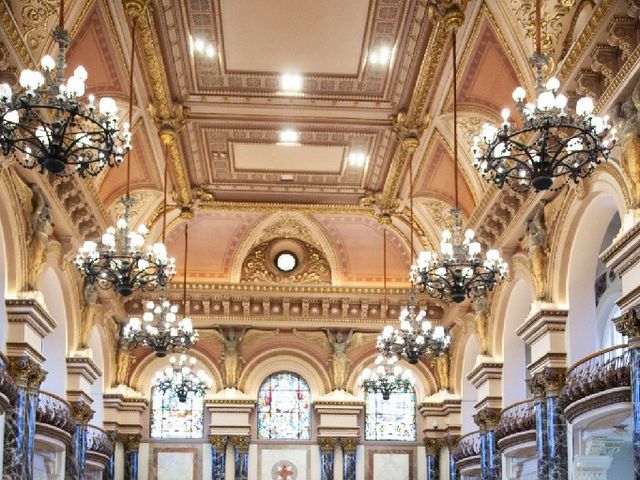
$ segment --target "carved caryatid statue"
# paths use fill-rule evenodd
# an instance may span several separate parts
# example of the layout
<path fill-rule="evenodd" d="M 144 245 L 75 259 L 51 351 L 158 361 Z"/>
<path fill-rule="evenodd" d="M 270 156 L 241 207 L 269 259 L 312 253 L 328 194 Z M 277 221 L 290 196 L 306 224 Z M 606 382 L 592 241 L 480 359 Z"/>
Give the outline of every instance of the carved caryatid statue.
<path fill-rule="evenodd" d="M 223 383 L 225 388 L 237 388 L 243 361 L 242 353 L 257 341 L 272 337 L 278 334 L 280 330 L 239 329 L 234 328 L 224 329 L 209 331 L 212 339 L 222 345 L 223 349 L 223 353 L 221 357 L 221 361 L 223 373 Z M 206 332 L 201 332 L 200 340 L 206 340 L 208 336 Z"/>
<path fill-rule="evenodd" d="M 97 304 L 98 292 L 98 288 L 96 284 L 85 281 L 83 291 L 84 305 L 81 314 L 81 329 L 80 348 L 88 348 L 89 339 L 97 316 L 99 312 L 99 305 Z"/>
<path fill-rule="evenodd" d="M 334 390 L 346 389 L 350 364 L 348 353 L 350 349 L 367 344 L 375 344 L 377 334 L 369 333 L 362 333 L 350 331 L 346 334 L 341 331 L 333 332 L 329 330 L 322 331 L 304 331 L 294 330 L 294 334 L 311 342 L 321 347 L 329 356 L 329 362 L 332 386 Z"/>
<path fill-rule="evenodd" d="M 489 355 L 488 315 L 488 310 L 487 299 L 485 295 L 478 295 L 473 297 L 473 306 L 475 314 L 474 320 L 475 326 L 475 330 L 477 334 L 480 345 L 482 355 Z"/>
<path fill-rule="evenodd" d="M 633 190 L 633 208 L 638 208 L 640 205 L 640 83 L 638 83 L 634 89 L 630 98 L 621 105 L 619 114 L 617 119 L 620 128 L 620 144 L 622 152 L 621 166 L 628 177 Z"/>
<path fill-rule="evenodd" d="M 537 300 L 547 300 L 547 283 L 546 279 L 547 257 L 547 240 L 548 234 L 545 223 L 544 210 L 544 205 L 536 211 L 532 218 L 527 221 L 526 226 L 526 233 L 521 245 L 528 251 L 528 259 L 533 283 Z"/>
<path fill-rule="evenodd" d="M 449 352 L 446 352 L 441 355 L 437 357 L 435 361 L 436 367 L 436 372 L 439 385 L 441 390 L 449 391 L 450 385 L 449 377 L 450 371 L 450 363 Z"/>
<path fill-rule="evenodd" d="M 50 236 L 53 231 L 53 224 L 50 209 L 40 188 L 35 184 L 31 184 L 30 187 L 32 194 L 31 203 L 30 226 L 30 233 L 28 253 L 28 268 L 25 274 L 25 290 L 30 291 L 37 290 L 40 278 L 45 260 L 45 256 Z"/>
<path fill-rule="evenodd" d="M 128 349 L 123 342 L 119 342 L 117 350 L 116 359 L 116 385 L 128 385 L 129 377 L 128 379 L 129 370 L 131 363 L 132 359 L 130 353 Z"/>

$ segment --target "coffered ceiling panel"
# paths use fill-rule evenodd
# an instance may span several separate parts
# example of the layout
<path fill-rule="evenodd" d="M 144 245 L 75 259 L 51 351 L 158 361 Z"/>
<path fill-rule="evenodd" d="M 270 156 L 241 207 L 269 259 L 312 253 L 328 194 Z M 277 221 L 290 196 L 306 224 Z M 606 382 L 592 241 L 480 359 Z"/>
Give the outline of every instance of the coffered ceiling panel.
<path fill-rule="evenodd" d="M 320 2 L 311 0 L 219 0 L 223 46 L 220 52 L 227 71 L 258 72 L 293 72 L 314 74 L 347 75 L 357 75 L 363 60 L 364 39 L 369 11 L 369 0 L 325 0 Z M 192 3 L 192 20 L 196 13 Z"/>

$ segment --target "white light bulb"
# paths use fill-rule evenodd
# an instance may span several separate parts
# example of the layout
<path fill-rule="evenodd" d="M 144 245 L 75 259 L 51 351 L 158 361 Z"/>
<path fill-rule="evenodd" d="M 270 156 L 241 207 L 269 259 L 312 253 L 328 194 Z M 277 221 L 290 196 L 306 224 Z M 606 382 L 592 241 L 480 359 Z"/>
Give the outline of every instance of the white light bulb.
<path fill-rule="evenodd" d="M 546 84 L 547 91 L 548 90 L 553 92 L 555 91 L 560 87 L 560 83 L 559 81 L 556 77 L 552 77 L 550 78 L 549 78 Z"/>
<path fill-rule="evenodd" d="M 74 70 L 74 74 L 72 74 L 83 82 L 87 80 L 88 76 L 87 70 L 82 66 L 80 65 Z"/>
<path fill-rule="evenodd" d="M 510 116 L 510 111 L 508 108 L 504 108 L 503 110 L 502 108 L 501 115 L 502 117 L 504 122 L 507 124 Z"/>
<path fill-rule="evenodd" d="M 50 71 L 54 69 L 56 65 L 54 58 L 49 55 L 46 55 L 42 57 L 41 62 L 41 67 L 46 71 Z"/>
<path fill-rule="evenodd" d="M 565 108 L 567 104 L 568 100 L 566 96 L 562 94 L 558 94 L 555 98 L 555 107 L 561 110 Z"/>
<path fill-rule="evenodd" d="M 576 111 L 577 115 L 584 116 L 588 116 L 593 112 L 594 106 L 593 100 L 589 97 L 583 97 L 578 100 L 576 104 Z"/>
<path fill-rule="evenodd" d="M 512 98 L 517 102 L 521 102 L 525 99 L 526 95 L 526 92 L 524 88 L 519 86 L 514 90 L 512 94 Z"/>
<path fill-rule="evenodd" d="M 552 92 L 546 91 L 548 92 L 543 92 L 538 96 L 537 106 L 539 110 L 545 111 L 550 109 L 554 106 L 555 102 L 555 97 Z"/>
<path fill-rule="evenodd" d="M 110 117 L 115 116 L 117 112 L 117 106 L 116 102 L 113 98 L 107 97 L 102 97 L 99 102 L 99 112 L 104 115 Z"/>
<path fill-rule="evenodd" d="M 19 115 L 17 111 L 18 110 L 11 110 L 4 116 L 4 120 L 7 122 L 16 124 L 19 123 Z"/>

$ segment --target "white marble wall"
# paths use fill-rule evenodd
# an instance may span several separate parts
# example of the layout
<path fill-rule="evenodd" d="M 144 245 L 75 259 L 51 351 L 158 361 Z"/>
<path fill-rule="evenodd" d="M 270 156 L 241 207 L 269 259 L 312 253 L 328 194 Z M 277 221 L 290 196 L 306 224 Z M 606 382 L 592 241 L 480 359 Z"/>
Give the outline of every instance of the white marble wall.
<path fill-rule="evenodd" d="M 33 480 L 63 480 L 64 476 L 64 452 L 50 452 L 36 451 L 34 455 Z"/>

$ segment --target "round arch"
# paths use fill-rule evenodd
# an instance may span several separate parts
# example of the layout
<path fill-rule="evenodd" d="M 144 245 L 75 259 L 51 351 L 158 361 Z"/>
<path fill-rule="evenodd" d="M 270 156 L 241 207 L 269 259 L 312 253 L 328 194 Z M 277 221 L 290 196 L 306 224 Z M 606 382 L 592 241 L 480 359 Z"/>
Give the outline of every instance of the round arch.
<path fill-rule="evenodd" d="M 269 351 L 255 357 L 247 364 L 239 380 L 239 389 L 253 398 L 257 398 L 258 391 L 265 378 L 274 373 L 281 371 L 289 371 L 302 377 L 309 385 L 313 399 L 317 399 L 330 391 L 330 380 L 324 367 L 314 358 L 304 353 L 289 349 L 280 349 Z"/>

